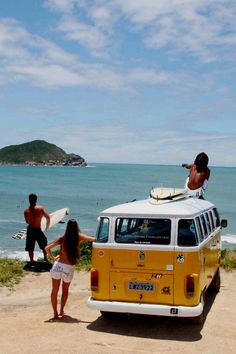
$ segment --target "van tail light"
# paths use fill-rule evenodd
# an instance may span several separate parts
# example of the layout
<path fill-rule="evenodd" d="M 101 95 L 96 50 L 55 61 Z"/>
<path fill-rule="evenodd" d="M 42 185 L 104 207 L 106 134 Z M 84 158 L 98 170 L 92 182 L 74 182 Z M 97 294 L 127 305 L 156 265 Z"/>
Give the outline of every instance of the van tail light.
<path fill-rule="evenodd" d="M 99 280 L 99 275 L 98 270 L 94 269 L 91 269 L 91 289 L 92 291 L 96 291 L 98 290 Z"/>
<path fill-rule="evenodd" d="M 187 275 L 186 278 L 186 295 L 191 296 L 195 295 L 194 294 L 195 288 L 195 284 L 194 280 L 195 276 L 193 274 L 191 275 Z"/>

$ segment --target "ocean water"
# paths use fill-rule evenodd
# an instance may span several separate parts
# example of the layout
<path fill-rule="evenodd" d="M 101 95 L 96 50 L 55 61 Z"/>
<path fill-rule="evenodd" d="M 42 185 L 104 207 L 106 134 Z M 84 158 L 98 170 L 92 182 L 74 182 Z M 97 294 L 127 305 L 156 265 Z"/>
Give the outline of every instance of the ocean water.
<path fill-rule="evenodd" d="M 33 193 L 38 194 L 38 204 L 42 204 L 49 213 L 67 206 L 70 210 L 70 214 L 64 218 L 65 222 L 70 218 L 75 218 L 84 232 L 90 235 L 94 235 L 96 231 L 97 221 L 100 211 L 113 205 L 130 201 L 136 199 L 143 199 L 147 198 L 152 187 L 160 186 L 167 187 L 183 187 L 188 171 L 179 166 L 120 164 L 100 164 L 94 163 L 87 167 L 68 167 L 20 166 L 0 166 L 0 257 L 10 256 L 28 260 L 27 254 L 24 250 L 26 240 L 16 240 L 12 238 L 14 234 L 26 226 L 23 214 L 24 210 L 28 205 L 28 194 Z M 236 248 L 236 168 L 230 168 L 212 167 L 210 180 L 205 197 L 216 205 L 220 213 L 220 217 L 228 220 L 228 227 L 222 230 L 222 248 Z M 47 237 L 49 242 L 58 236 L 64 234 L 65 224 L 59 224 L 46 232 Z M 36 255 L 41 253 L 36 245 Z"/>

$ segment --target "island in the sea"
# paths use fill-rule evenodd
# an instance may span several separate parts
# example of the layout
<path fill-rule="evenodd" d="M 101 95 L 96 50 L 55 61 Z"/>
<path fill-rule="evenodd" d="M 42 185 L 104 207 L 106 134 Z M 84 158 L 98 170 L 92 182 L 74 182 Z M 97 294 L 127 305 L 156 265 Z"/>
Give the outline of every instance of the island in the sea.
<path fill-rule="evenodd" d="M 39 165 L 50 166 L 78 166 L 82 167 L 87 166 L 85 159 L 79 155 L 72 153 L 67 153 L 62 149 L 55 145 L 47 142 L 43 140 L 35 140 L 33 141 L 16 145 L 11 145 L 0 149 L 0 164 L 11 164 L 35 166 Z"/>

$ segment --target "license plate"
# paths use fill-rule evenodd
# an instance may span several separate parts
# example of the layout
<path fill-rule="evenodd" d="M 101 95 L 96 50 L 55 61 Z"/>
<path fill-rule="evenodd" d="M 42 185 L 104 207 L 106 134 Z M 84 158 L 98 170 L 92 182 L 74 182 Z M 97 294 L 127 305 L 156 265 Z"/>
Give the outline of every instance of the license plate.
<path fill-rule="evenodd" d="M 145 282 L 129 282 L 128 284 L 128 288 L 129 290 L 148 291 L 154 291 L 154 285 L 153 283 Z"/>

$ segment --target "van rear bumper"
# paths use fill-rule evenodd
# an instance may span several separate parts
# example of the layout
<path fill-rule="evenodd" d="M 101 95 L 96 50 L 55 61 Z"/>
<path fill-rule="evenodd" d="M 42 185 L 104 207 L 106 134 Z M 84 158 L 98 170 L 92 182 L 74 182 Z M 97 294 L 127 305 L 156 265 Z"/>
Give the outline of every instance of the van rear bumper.
<path fill-rule="evenodd" d="M 191 307 L 189 306 L 174 306 L 154 304 L 134 303 L 125 302 L 109 301 L 103 301 L 95 300 L 91 297 L 88 298 L 87 304 L 89 308 L 94 309 L 101 311 L 113 312 L 124 313 L 129 313 L 149 315 L 165 316 L 178 317 L 195 317 L 200 316 L 203 311 L 203 303 L 201 302 L 196 306 Z"/>

